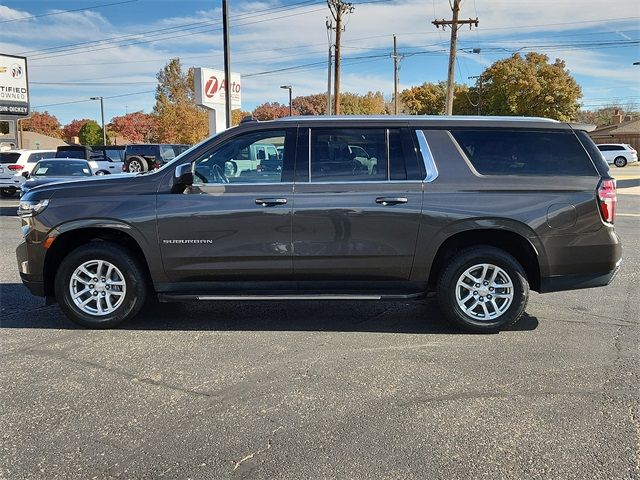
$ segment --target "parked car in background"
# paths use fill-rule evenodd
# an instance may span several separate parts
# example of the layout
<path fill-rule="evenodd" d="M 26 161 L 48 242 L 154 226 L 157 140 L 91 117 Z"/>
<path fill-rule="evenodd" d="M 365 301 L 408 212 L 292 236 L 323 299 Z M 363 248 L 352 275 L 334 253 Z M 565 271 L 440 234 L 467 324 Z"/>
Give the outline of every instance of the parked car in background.
<path fill-rule="evenodd" d="M 638 155 L 636 150 L 628 144 L 598 144 L 597 146 L 604 157 L 608 164 L 613 164 L 617 167 L 625 167 L 628 163 L 637 162 L 638 160 Z"/>
<path fill-rule="evenodd" d="M 38 161 L 44 158 L 49 158 L 55 156 L 56 150 L 35 150 L 17 149 L 0 152 L 0 196 L 7 197 L 15 195 L 24 182 L 24 178 L 21 174 L 25 172 L 30 173 Z"/>
<path fill-rule="evenodd" d="M 110 145 L 105 146 L 103 145 L 91 145 L 90 147 L 92 151 L 91 155 L 91 159 L 95 161 L 98 165 L 99 169 L 109 174 L 118 174 L 122 172 L 124 163 L 125 153 L 125 146 L 123 145 L 116 146 Z"/>
<path fill-rule="evenodd" d="M 179 144 L 132 144 L 126 146 L 125 150 L 124 159 L 123 171 L 134 173 L 147 172 L 159 168 L 166 163 L 170 161 L 188 149 L 189 145 Z"/>
<path fill-rule="evenodd" d="M 116 152 L 120 149 L 117 147 L 109 147 L 97 146 L 96 151 L 92 146 L 76 145 L 59 146 L 54 157 L 59 158 L 75 158 L 87 160 L 90 164 L 94 174 L 105 175 L 115 173 L 121 173 L 123 163 L 119 159 L 121 155 Z"/>
<path fill-rule="evenodd" d="M 42 160 L 35 164 L 34 169 L 30 172 L 24 172 L 23 176 L 26 180 L 21 187 L 22 195 L 26 194 L 31 189 L 41 185 L 77 179 L 85 177 L 90 177 L 94 175 L 89 161 L 78 159 L 58 159 L 54 158 Z"/>
<path fill-rule="evenodd" d="M 620 267 L 623 249 L 615 230 L 616 185 L 601 154 L 582 127 L 541 118 L 440 116 L 436 117 L 355 116 L 351 117 L 293 117 L 267 122 L 247 121 L 199 144 L 161 168 L 146 175 L 111 176 L 43 186 L 28 192 L 20 201 L 23 240 L 16 252 L 21 278 L 31 292 L 57 302 L 69 318 L 87 327 L 109 328 L 135 316 L 150 295 L 162 301 L 335 300 L 407 300 L 421 298 L 435 290 L 444 314 L 454 322 L 476 332 L 495 332 L 517 322 L 525 312 L 530 289 L 542 293 L 608 285 Z M 264 145 L 283 145 L 283 165 L 278 171 L 256 168 L 237 177 L 225 175 L 241 151 Z M 377 158 L 377 169 L 368 169 L 346 146 L 361 147 L 369 158 Z"/>

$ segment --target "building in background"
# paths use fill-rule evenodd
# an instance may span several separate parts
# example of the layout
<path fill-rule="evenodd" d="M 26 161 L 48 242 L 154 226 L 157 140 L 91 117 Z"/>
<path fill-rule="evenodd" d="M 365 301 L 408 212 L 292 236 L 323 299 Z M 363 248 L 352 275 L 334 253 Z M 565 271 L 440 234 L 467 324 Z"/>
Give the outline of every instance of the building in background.
<path fill-rule="evenodd" d="M 606 143 L 617 143 L 628 144 L 640 152 L 640 119 L 634 119 L 629 116 L 625 117 L 621 114 L 620 110 L 616 109 L 612 118 L 612 124 L 607 126 L 597 128 L 589 133 L 595 143 L 599 144 Z"/>

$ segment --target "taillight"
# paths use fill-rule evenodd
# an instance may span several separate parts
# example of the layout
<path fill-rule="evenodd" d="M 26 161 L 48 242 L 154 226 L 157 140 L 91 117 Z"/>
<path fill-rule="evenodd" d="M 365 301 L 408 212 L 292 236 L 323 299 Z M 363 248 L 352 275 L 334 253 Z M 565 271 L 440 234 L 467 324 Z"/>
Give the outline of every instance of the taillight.
<path fill-rule="evenodd" d="M 604 221 L 608 223 L 612 223 L 614 222 L 617 199 L 616 190 L 616 181 L 613 179 L 602 179 L 597 190 L 600 212 Z"/>
<path fill-rule="evenodd" d="M 23 165 L 13 164 L 12 165 L 8 165 L 8 169 L 12 171 L 19 171 L 23 169 Z"/>

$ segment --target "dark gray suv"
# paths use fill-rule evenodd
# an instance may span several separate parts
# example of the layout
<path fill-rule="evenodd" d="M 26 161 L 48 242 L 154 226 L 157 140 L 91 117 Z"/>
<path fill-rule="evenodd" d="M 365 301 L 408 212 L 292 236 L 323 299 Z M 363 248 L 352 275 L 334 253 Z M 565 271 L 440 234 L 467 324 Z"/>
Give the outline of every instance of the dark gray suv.
<path fill-rule="evenodd" d="M 71 320 L 88 327 L 111 327 L 136 315 L 150 295 L 162 301 L 264 300 L 269 299 L 383 300 L 422 298 L 428 291 L 437 291 L 443 312 L 453 321 L 475 331 L 493 332 L 517 321 L 525 310 L 530 289 L 546 292 L 608 285 L 620 266 L 622 248 L 613 226 L 616 201 L 616 186 L 600 153 L 581 127 L 539 118 L 466 117 L 294 117 L 268 122 L 247 121 L 188 150 L 156 171 L 132 176 L 113 176 L 49 185 L 33 189 L 20 200 L 24 239 L 16 251 L 21 277 L 32 293 L 57 302 Z"/>

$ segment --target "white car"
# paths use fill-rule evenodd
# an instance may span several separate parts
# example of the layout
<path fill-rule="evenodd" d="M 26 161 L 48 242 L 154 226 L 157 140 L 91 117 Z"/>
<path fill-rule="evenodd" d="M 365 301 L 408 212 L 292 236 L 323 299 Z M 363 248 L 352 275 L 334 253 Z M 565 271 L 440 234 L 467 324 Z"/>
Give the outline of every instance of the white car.
<path fill-rule="evenodd" d="M 608 164 L 613 164 L 617 167 L 623 167 L 630 163 L 639 161 L 637 151 L 627 144 L 598 144 L 597 146 Z"/>
<path fill-rule="evenodd" d="M 16 149 L 0 152 L 0 195 L 4 197 L 13 196 L 24 182 L 24 177 L 22 174 L 25 172 L 31 173 L 33 168 L 37 162 L 44 158 L 51 158 L 55 156 L 56 150 L 36 150 Z"/>

